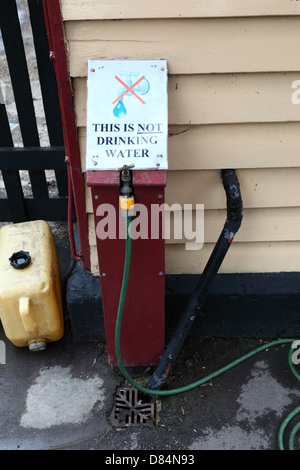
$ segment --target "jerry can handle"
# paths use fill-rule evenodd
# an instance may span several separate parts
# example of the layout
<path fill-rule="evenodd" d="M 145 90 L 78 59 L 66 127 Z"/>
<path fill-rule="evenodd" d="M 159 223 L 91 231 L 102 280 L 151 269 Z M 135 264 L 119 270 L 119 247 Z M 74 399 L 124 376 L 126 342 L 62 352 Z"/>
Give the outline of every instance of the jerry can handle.
<path fill-rule="evenodd" d="M 30 313 L 30 298 L 28 297 L 21 297 L 19 300 L 19 311 L 20 315 L 24 328 L 27 333 L 31 333 L 35 331 L 36 327 L 36 326 L 32 317 Z"/>

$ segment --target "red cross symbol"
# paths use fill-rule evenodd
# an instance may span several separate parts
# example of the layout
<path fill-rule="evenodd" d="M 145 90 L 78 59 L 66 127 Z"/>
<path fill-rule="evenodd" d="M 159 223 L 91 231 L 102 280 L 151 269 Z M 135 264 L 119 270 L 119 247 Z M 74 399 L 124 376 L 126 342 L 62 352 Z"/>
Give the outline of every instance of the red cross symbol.
<path fill-rule="evenodd" d="M 144 104 L 146 104 L 145 101 L 140 98 L 133 90 L 133 88 L 139 84 L 145 77 L 146 76 L 143 76 L 132 85 L 129 87 L 117 76 L 114 77 L 126 88 L 126 91 L 122 93 L 119 97 L 112 102 L 112 104 L 114 104 L 120 100 L 123 96 L 130 92 L 131 93 Z"/>

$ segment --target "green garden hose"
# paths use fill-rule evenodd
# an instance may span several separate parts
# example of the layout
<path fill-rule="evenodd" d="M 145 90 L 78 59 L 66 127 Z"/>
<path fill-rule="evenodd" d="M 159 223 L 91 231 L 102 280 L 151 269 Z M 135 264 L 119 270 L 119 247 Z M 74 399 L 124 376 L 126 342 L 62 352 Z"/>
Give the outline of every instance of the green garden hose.
<path fill-rule="evenodd" d="M 125 245 L 125 257 L 122 283 L 115 329 L 115 348 L 117 361 L 120 371 L 124 377 L 130 384 L 143 393 L 155 396 L 168 396 L 182 393 L 204 384 L 253 356 L 271 347 L 286 343 L 293 343 L 296 339 L 281 339 L 272 341 L 261 346 L 253 350 L 214 372 L 201 379 L 182 387 L 169 390 L 154 390 L 146 388 L 134 381 L 126 369 L 123 363 L 120 346 L 120 341 L 122 320 L 126 297 L 130 269 L 131 253 L 130 217 L 127 217 L 127 235 Z M 300 405 L 288 415 L 283 422 L 280 428 L 278 438 L 279 449 L 284 450 L 283 439 L 284 431 L 289 423 L 300 411 Z M 294 442 L 296 434 L 300 428 L 300 422 L 294 426 L 291 432 L 289 442 L 289 449 L 294 450 Z M 293 350 L 291 347 L 288 360 L 289 365 L 296 378 L 300 381 L 300 376 L 297 372 L 292 362 L 292 356 Z"/>

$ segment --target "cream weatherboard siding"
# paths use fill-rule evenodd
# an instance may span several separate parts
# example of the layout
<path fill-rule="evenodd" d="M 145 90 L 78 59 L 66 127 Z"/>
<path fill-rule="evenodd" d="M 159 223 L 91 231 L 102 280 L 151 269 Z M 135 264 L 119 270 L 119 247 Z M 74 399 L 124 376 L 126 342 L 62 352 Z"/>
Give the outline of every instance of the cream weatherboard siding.
<path fill-rule="evenodd" d="M 300 103 L 298 106 L 297 82 L 300 78 L 300 64 L 297 46 L 300 42 L 300 2 L 296 0 L 185 0 L 145 1 L 133 2 L 129 0 L 61 0 L 69 67 L 74 93 L 74 100 L 83 172 L 85 169 L 86 119 L 86 80 L 88 59 L 164 59 L 168 60 L 169 137 L 168 141 L 169 167 L 167 173 L 166 204 L 204 204 L 204 247 L 197 250 L 186 250 L 184 233 L 182 239 L 174 238 L 173 232 L 166 242 L 166 273 L 201 273 L 223 226 L 226 215 L 226 200 L 220 177 L 220 168 L 235 168 L 240 182 L 244 205 L 244 217 L 242 225 L 220 269 L 221 273 L 299 271 L 300 263 Z M 88 214 L 92 272 L 99 273 L 90 188 L 86 187 L 86 205 Z"/>
<path fill-rule="evenodd" d="M 133 19 L 162 18 L 202 18 L 210 17 L 214 18 L 235 17 L 279 16 L 300 14 L 300 6 L 297 0 L 227 0 L 188 0 L 184 1 L 180 0 L 153 0 L 150 2 L 147 0 L 139 0 L 139 2 L 134 2 L 131 0 L 111 0 L 107 1 L 99 0 L 61 0 L 62 17 L 65 21 L 74 20 Z"/>

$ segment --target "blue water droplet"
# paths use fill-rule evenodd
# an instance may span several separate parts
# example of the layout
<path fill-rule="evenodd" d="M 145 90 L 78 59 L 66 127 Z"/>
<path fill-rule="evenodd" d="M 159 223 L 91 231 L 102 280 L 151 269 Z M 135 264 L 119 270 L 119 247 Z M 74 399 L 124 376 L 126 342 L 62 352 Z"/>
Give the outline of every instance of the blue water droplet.
<path fill-rule="evenodd" d="M 123 118 L 126 114 L 127 111 L 125 106 L 122 100 L 123 99 L 119 100 L 117 104 L 113 110 L 113 114 L 118 118 Z"/>

